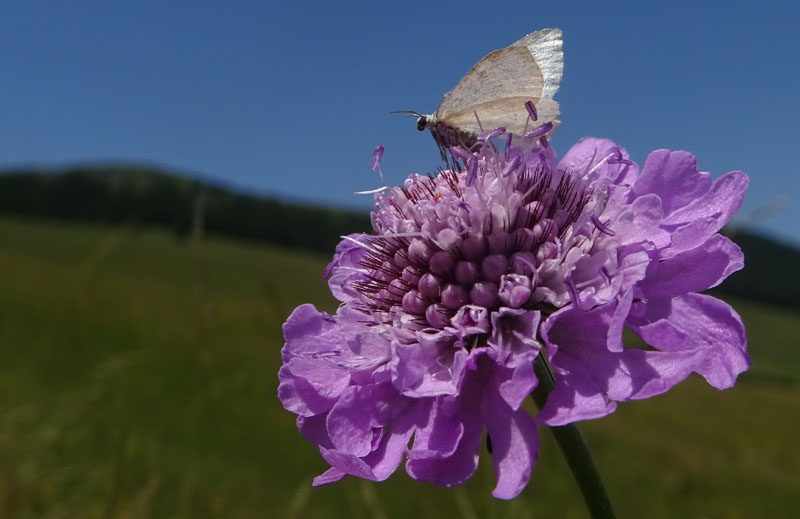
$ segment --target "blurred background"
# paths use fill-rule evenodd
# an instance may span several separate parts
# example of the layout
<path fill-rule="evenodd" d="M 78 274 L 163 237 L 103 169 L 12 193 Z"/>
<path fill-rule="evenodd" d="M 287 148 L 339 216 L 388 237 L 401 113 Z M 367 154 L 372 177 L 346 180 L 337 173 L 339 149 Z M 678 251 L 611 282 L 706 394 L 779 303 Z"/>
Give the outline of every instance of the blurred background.
<path fill-rule="evenodd" d="M 732 390 L 718 393 L 697 377 L 650 401 L 625 404 L 609 417 L 582 425 L 621 517 L 792 517 L 800 507 L 800 455 L 795 438 L 800 406 L 800 225 L 800 176 L 796 160 L 800 40 L 795 27 L 800 11 L 792 2 L 694 3 L 503 2 L 289 3 L 246 1 L 232 3 L 99 1 L 5 3 L 0 8 L 0 348 L 0 518 L 407 517 L 585 517 L 580 496 L 547 430 L 530 485 L 518 499 L 504 503 L 490 497 L 494 477 L 487 457 L 472 480 L 457 489 L 442 489 L 413 481 L 400 469 L 389 481 L 377 484 L 353 479 L 314 489 L 310 480 L 327 467 L 276 398 L 282 323 L 294 307 L 308 301 L 330 312 L 336 307 L 321 276 L 340 235 L 368 229 L 370 198 L 352 193 L 381 185 L 368 166 L 375 145 L 386 144 L 383 166 L 389 184 L 399 184 L 410 172 L 434 172 L 440 161 L 431 137 L 390 110 L 434 111 L 444 94 L 484 55 L 542 27 L 564 30 L 565 74 L 559 95 L 562 125 L 552 144 L 561 154 L 582 136 L 609 137 L 628 150 L 640 165 L 653 148 L 687 149 L 714 178 L 734 168 L 748 172 L 752 182 L 743 208 L 725 232 L 745 250 L 747 266 L 714 292 L 737 308 L 746 322 L 753 365 Z"/>

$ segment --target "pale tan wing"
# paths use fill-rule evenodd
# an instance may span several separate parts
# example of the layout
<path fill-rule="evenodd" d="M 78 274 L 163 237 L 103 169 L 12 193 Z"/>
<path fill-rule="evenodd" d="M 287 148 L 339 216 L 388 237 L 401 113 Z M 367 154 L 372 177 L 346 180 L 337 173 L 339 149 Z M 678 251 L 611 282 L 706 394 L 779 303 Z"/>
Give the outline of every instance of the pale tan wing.
<path fill-rule="evenodd" d="M 464 111 L 471 112 L 479 105 L 509 98 L 539 99 L 544 84 L 542 75 L 532 55 L 526 47 L 508 47 L 490 53 L 477 63 L 445 97 L 435 114 L 438 120 L 448 120 L 452 114 Z M 524 105 L 518 106 L 525 114 Z"/>
<path fill-rule="evenodd" d="M 516 135 L 523 135 L 524 132 L 542 124 L 553 121 L 556 125 L 559 109 L 558 103 L 551 99 L 539 99 L 522 96 L 514 96 L 481 103 L 471 106 L 464 110 L 447 115 L 441 122 L 470 134 L 477 135 L 483 131 L 491 130 L 500 127 L 505 127 L 507 131 Z M 537 109 L 538 120 L 534 122 L 529 120 L 529 115 L 524 105 L 527 100 L 533 101 Z M 554 132 L 555 126 L 553 131 L 549 132 L 549 136 Z"/>
<path fill-rule="evenodd" d="M 559 87 L 563 74 L 563 43 L 561 29 L 544 29 L 527 35 L 516 42 L 511 46 L 523 46 L 527 48 L 533 57 L 542 73 L 544 84 L 542 90 L 541 97 L 552 99 Z"/>

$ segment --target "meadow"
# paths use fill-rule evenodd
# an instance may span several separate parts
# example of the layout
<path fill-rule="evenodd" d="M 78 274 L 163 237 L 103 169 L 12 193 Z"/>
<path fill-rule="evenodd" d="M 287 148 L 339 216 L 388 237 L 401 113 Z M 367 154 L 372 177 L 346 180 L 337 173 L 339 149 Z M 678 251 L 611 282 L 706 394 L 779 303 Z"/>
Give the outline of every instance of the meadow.
<path fill-rule="evenodd" d="M 282 339 L 279 326 L 294 307 L 307 301 L 331 312 L 336 307 L 321 276 L 328 257 L 294 250 L 211 237 L 177 239 L 172 233 L 124 226 L 95 226 L 0 217 L 0 516 L 4 518 L 333 518 L 337 517 L 418 518 L 462 517 L 467 518 L 586 517 L 581 498 L 548 431 L 543 428 L 540 458 L 528 487 L 518 499 L 506 503 L 490 497 L 495 477 L 485 456 L 475 477 L 459 488 L 443 489 L 411 480 L 401 469 L 385 483 L 371 483 L 350 478 L 327 487 L 311 488 L 311 478 L 327 467 L 315 450 L 295 431 L 294 416 L 282 408 L 276 396 Z M 708 518 L 794 517 L 800 507 L 800 452 L 796 440 L 800 419 L 800 312 L 738 299 L 731 301 L 746 321 L 753 366 L 731 390 L 718 392 L 694 376 L 667 394 L 646 401 L 623 404 L 609 417 L 581 425 L 621 517 Z"/>

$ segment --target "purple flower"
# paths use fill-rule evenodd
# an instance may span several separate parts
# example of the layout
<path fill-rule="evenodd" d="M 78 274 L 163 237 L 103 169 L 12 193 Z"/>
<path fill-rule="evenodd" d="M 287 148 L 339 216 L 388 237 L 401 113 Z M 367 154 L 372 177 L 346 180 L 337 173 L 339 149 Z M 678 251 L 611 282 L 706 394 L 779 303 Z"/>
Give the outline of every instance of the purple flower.
<path fill-rule="evenodd" d="M 538 451 L 537 425 L 559 425 L 609 414 L 619 401 L 647 398 L 665 391 L 695 371 L 718 389 L 728 388 L 749 365 L 744 328 L 738 314 L 724 302 L 698 293 L 714 286 L 744 265 L 739 248 L 717 232 L 740 206 L 748 181 L 743 172 L 730 172 L 712 183 L 709 174 L 698 172 L 695 157 L 685 152 L 655 151 L 641 170 L 611 141 L 586 138 L 571 149 L 557 165 L 552 147 L 498 149 L 494 140 L 478 145 L 478 151 L 454 150 L 468 167 L 464 172 L 444 171 L 437 176 L 410 175 L 404 185 L 377 194 L 372 217 L 373 233 L 345 237 L 326 272 L 333 293 L 342 303 L 333 317 L 305 304 L 296 309 L 285 324 L 279 396 L 287 410 L 298 414 L 298 430 L 317 447 L 331 468 L 314 480 L 321 485 L 352 475 L 374 480 L 385 480 L 406 457 L 406 470 L 413 478 L 449 487 L 466 481 L 476 469 L 484 428 L 498 481 L 493 496 L 513 499 L 528 482 Z M 537 385 L 532 361 L 544 354 L 555 376 L 556 387 L 535 419 L 521 406 Z M 626 326 L 650 345 L 645 349 L 624 347 L 621 334 Z"/>

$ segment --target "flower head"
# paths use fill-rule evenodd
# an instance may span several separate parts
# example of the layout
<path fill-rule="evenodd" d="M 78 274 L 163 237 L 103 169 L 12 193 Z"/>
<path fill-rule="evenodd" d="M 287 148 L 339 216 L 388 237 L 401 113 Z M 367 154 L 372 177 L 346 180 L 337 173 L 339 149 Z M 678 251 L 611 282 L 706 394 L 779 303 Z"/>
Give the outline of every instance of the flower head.
<path fill-rule="evenodd" d="M 377 192 L 372 217 L 373 233 L 345 237 L 326 272 L 333 294 L 343 303 L 332 317 L 307 304 L 297 308 L 285 323 L 279 396 L 285 407 L 298 415 L 298 428 L 331 466 L 314 484 L 329 483 L 349 474 L 378 481 L 387 478 L 406 457 L 406 471 L 414 478 L 446 486 L 461 484 L 475 472 L 484 428 L 498 481 L 493 494 L 501 498 L 514 498 L 526 486 L 538 453 L 537 425 L 559 425 L 609 414 L 619 401 L 646 398 L 663 392 L 696 371 L 717 388 L 728 388 L 749 364 L 742 321 L 727 304 L 701 293 L 744 265 L 739 248 L 717 232 L 740 206 L 748 180 L 742 172 L 731 172 L 712 183 L 709 174 L 698 172 L 694 157 L 685 152 L 653 151 L 640 171 L 623 150 L 607 140 L 583 139 L 558 163 L 542 132 L 529 135 L 524 150 L 509 138 L 500 150 L 501 129 L 478 138 L 477 151 L 453 149 L 453 156 L 464 162 L 464 171 L 446 170 L 435 176 L 410 175 L 403 186 Z M 543 354 L 554 372 L 556 386 L 535 420 L 521 405 L 538 384 L 532 361 Z M 625 326 L 640 336 L 649 348 L 626 348 L 621 340 Z"/>

